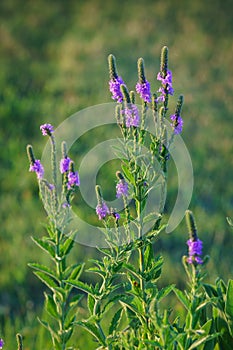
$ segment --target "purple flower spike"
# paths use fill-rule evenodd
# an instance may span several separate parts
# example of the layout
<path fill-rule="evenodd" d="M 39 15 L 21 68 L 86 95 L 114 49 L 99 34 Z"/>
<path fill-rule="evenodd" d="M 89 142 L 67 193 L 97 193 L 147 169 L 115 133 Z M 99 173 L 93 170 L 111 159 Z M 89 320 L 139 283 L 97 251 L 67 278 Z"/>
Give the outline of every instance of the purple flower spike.
<path fill-rule="evenodd" d="M 3 339 L 0 339 L 0 349 L 2 349 L 4 345 L 4 343 Z"/>
<path fill-rule="evenodd" d="M 174 90 L 172 86 L 172 73 L 169 69 L 167 72 L 167 74 L 164 78 L 163 76 L 160 71 L 157 76 L 157 80 L 161 81 L 163 87 L 159 88 L 158 92 L 161 94 L 158 98 L 157 101 L 158 102 L 163 102 L 165 101 L 165 97 L 167 94 L 172 95 L 174 94 Z"/>
<path fill-rule="evenodd" d="M 145 102 L 150 103 L 151 101 L 151 99 L 150 84 L 147 80 L 143 83 L 138 82 L 136 85 L 136 90 L 137 92 L 140 96 Z"/>
<path fill-rule="evenodd" d="M 121 91 L 120 87 L 123 83 L 124 86 L 125 84 L 123 80 L 119 75 L 117 78 L 114 78 L 109 81 L 109 85 L 110 91 L 112 94 L 112 99 L 116 100 L 119 104 L 120 103 L 123 101 L 123 95 Z"/>
<path fill-rule="evenodd" d="M 51 135 L 54 131 L 53 126 L 50 124 L 44 124 L 40 126 L 40 130 L 41 130 L 43 136 L 47 136 L 45 135 L 51 136 Z"/>
<path fill-rule="evenodd" d="M 132 127 L 130 126 L 138 127 L 140 122 L 140 118 L 138 110 L 136 105 L 132 105 L 129 109 L 129 107 L 127 107 L 122 111 L 125 116 L 125 124 L 127 128 Z"/>
<path fill-rule="evenodd" d="M 197 238 L 196 240 L 190 239 L 187 242 L 187 244 L 189 248 L 189 256 L 187 260 L 188 263 L 191 264 L 194 262 L 195 262 L 198 264 L 202 264 L 203 262 L 203 261 L 200 256 L 202 255 L 202 248 L 203 244 L 201 240 Z"/>
<path fill-rule="evenodd" d="M 75 186 L 79 186 L 80 185 L 80 181 L 78 172 L 77 171 L 75 172 L 69 172 L 68 175 L 68 181 L 67 185 L 68 189 L 70 189 Z"/>
<path fill-rule="evenodd" d="M 119 198 L 122 196 L 128 197 L 126 196 L 128 196 L 128 192 L 129 188 L 128 187 L 128 183 L 123 179 L 119 180 L 119 181 L 116 186 L 116 197 Z"/>
<path fill-rule="evenodd" d="M 96 214 L 98 215 L 99 219 L 100 220 L 101 220 L 106 217 L 106 215 L 110 213 L 109 209 L 105 202 L 103 200 L 102 203 L 99 203 L 96 208 Z"/>
<path fill-rule="evenodd" d="M 62 174 L 68 171 L 69 169 L 69 167 L 71 159 L 68 157 L 61 159 L 60 164 L 60 170 L 61 174 Z"/>
<path fill-rule="evenodd" d="M 32 165 L 31 163 L 29 170 L 29 171 L 37 173 L 36 174 L 38 179 L 42 179 L 44 174 L 44 169 L 40 161 L 41 160 L 35 160 L 34 164 Z"/>
<path fill-rule="evenodd" d="M 178 116 L 174 114 L 175 115 L 171 115 L 170 118 L 171 119 L 173 123 L 170 125 L 173 127 L 175 135 L 176 134 L 180 134 L 182 131 L 183 125 L 183 121 L 180 115 L 178 115 Z"/>

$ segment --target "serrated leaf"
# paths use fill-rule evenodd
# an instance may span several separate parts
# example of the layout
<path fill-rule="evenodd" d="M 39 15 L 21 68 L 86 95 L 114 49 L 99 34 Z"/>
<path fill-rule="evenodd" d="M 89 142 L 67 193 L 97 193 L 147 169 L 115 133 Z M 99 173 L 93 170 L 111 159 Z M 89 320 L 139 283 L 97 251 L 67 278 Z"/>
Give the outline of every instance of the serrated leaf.
<path fill-rule="evenodd" d="M 84 264 L 75 264 L 77 265 L 73 265 L 72 271 L 69 277 L 69 279 L 74 280 L 78 279 L 80 276 L 83 270 Z"/>
<path fill-rule="evenodd" d="M 39 317 L 38 320 L 50 333 L 55 340 L 59 343 L 61 341 L 59 336 L 57 330 L 53 328 L 53 326 L 47 322 L 42 320 Z"/>
<path fill-rule="evenodd" d="M 123 309 L 122 308 L 118 310 L 113 317 L 111 322 L 110 325 L 109 330 L 109 334 L 111 334 L 116 330 L 120 323 L 123 313 Z"/>
<path fill-rule="evenodd" d="M 218 295 L 217 291 L 216 291 L 215 287 L 209 284 L 203 283 L 203 286 L 207 294 L 210 298 L 214 296 L 215 297 L 219 296 Z"/>
<path fill-rule="evenodd" d="M 229 280 L 228 283 L 227 287 L 226 300 L 226 304 L 225 309 L 227 314 L 233 322 L 233 280 Z"/>
<path fill-rule="evenodd" d="M 69 238 L 67 238 L 65 242 L 62 246 L 61 251 L 62 251 L 62 255 L 65 256 L 69 254 L 73 247 L 75 243 L 74 237 L 75 239 L 76 234 L 72 234 L 74 235 L 69 236 Z"/>
<path fill-rule="evenodd" d="M 53 290 L 57 287 L 58 287 L 57 283 L 53 279 L 43 272 L 39 271 L 34 271 L 34 274 L 46 285 L 52 290 Z"/>
<path fill-rule="evenodd" d="M 174 291 L 177 297 L 186 309 L 189 310 L 189 301 L 183 292 L 178 289 L 174 287 L 173 286 L 173 291 Z"/>
<path fill-rule="evenodd" d="M 59 317 L 57 310 L 56 304 L 55 304 L 54 300 L 51 295 L 48 295 L 47 293 L 43 293 L 45 294 L 45 307 L 47 311 L 50 315 L 56 319 L 60 318 Z"/>
<path fill-rule="evenodd" d="M 87 302 L 88 308 L 91 315 L 93 314 L 94 307 L 95 303 L 95 300 L 93 296 L 89 293 L 88 295 Z"/>
<path fill-rule="evenodd" d="M 157 300 L 160 301 L 164 298 L 172 291 L 175 286 L 176 285 L 171 285 L 167 286 L 163 288 L 160 290 L 159 291 L 157 295 Z"/>
<path fill-rule="evenodd" d="M 48 253 L 51 257 L 55 258 L 55 252 L 53 248 L 50 243 L 47 242 L 41 239 L 40 239 L 33 237 L 32 236 L 32 240 L 43 250 Z"/>
<path fill-rule="evenodd" d="M 84 328 L 96 338 L 102 345 L 106 346 L 104 337 L 97 327 L 93 323 L 86 321 L 80 321 L 76 323 Z"/>
<path fill-rule="evenodd" d="M 189 350 L 191 350 L 196 349 L 196 348 L 204 343 L 205 343 L 219 336 L 219 333 L 215 333 L 215 334 L 208 335 L 202 338 L 195 341 L 189 348 Z"/>
<path fill-rule="evenodd" d="M 87 293 L 93 294 L 93 292 L 94 292 L 92 287 L 87 284 L 83 282 L 69 279 L 70 280 L 65 280 L 64 282 L 74 287 Z"/>
<path fill-rule="evenodd" d="M 57 279 L 57 277 L 54 271 L 43 265 L 36 263 L 29 263 L 28 266 L 35 270 L 43 272 L 49 276 L 55 279 L 56 281 Z"/>
<path fill-rule="evenodd" d="M 132 173 L 128 167 L 122 164 L 122 169 L 124 176 L 131 184 L 135 184 L 134 175 L 133 177 Z"/>

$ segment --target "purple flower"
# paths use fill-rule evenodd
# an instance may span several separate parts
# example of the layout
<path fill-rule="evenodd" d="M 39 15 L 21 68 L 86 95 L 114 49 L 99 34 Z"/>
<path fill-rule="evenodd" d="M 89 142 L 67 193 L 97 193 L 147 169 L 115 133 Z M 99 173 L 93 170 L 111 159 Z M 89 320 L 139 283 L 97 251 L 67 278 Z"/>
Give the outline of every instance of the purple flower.
<path fill-rule="evenodd" d="M 202 248 L 203 244 L 201 240 L 197 238 L 196 240 L 192 239 L 189 239 L 187 242 L 187 244 L 189 248 L 189 256 L 187 260 L 188 263 L 191 264 L 194 262 L 195 262 L 198 264 L 202 264 L 203 262 L 203 261 L 200 256 L 202 255 Z"/>
<path fill-rule="evenodd" d="M 123 80 L 119 75 L 117 78 L 114 78 L 109 81 L 109 85 L 110 91 L 112 94 L 112 99 L 113 99 L 120 103 L 123 101 L 123 95 L 121 91 L 120 87 L 123 83 L 125 85 L 124 81 Z"/>
<path fill-rule="evenodd" d="M 119 198 L 122 196 L 128 196 L 128 192 L 129 188 L 128 189 L 128 184 L 124 179 L 120 179 L 116 186 L 116 197 Z"/>
<path fill-rule="evenodd" d="M 70 189 L 74 186 L 78 186 L 80 185 L 80 181 L 78 172 L 76 171 L 77 172 L 72 172 L 72 171 L 68 173 L 68 181 L 67 185 L 68 189 Z"/>
<path fill-rule="evenodd" d="M 0 349 L 2 349 L 4 345 L 4 343 L 3 339 L 0 338 Z"/>
<path fill-rule="evenodd" d="M 113 215 L 115 218 L 117 222 L 120 218 L 120 214 L 116 212 L 114 212 Z"/>
<path fill-rule="evenodd" d="M 173 127 L 175 135 L 176 134 L 180 134 L 182 131 L 183 125 L 183 121 L 180 115 L 179 115 L 174 114 L 170 116 L 170 120 L 171 119 L 173 123 L 171 123 L 172 128 Z"/>
<path fill-rule="evenodd" d="M 143 83 L 138 82 L 136 85 L 136 90 L 137 92 L 144 101 L 150 103 L 151 101 L 151 100 L 150 84 L 147 80 Z"/>
<path fill-rule="evenodd" d="M 50 124 L 44 124 L 40 126 L 40 130 L 41 130 L 43 136 L 47 136 L 45 135 L 51 136 L 51 135 L 54 131 L 53 126 Z"/>
<path fill-rule="evenodd" d="M 165 96 L 168 94 L 173 96 L 174 90 L 172 86 L 172 73 L 169 69 L 167 72 L 167 74 L 164 78 L 163 76 L 160 71 L 157 76 L 157 80 L 161 81 L 161 82 L 163 86 L 164 87 L 160 87 L 158 91 L 161 95 L 157 98 L 157 102 L 164 102 L 165 100 Z"/>
<path fill-rule="evenodd" d="M 69 167 L 71 159 L 68 157 L 64 157 L 66 158 L 61 159 L 60 164 L 60 170 L 61 174 L 62 174 L 68 171 L 69 169 Z"/>
<path fill-rule="evenodd" d="M 36 160 L 33 162 L 35 163 L 30 165 L 29 171 L 34 172 L 37 174 L 37 178 L 40 179 L 42 179 L 44 174 L 44 169 L 40 161 L 41 160 Z"/>
<path fill-rule="evenodd" d="M 138 127 L 140 122 L 140 118 L 138 110 L 136 105 L 132 105 L 129 109 L 129 107 L 126 107 L 122 112 L 125 116 L 125 124 L 127 128 L 132 127 L 130 126 Z"/>
<path fill-rule="evenodd" d="M 96 210 L 96 214 L 98 215 L 99 219 L 100 220 L 106 217 L 106 215 L 110 213 L 109 209 L 105 202 L 103 201 L 97 205 Z"/>
<path fill-rule="evenodd" d="M 62 205 L 63 208 L 70 208 L 71 206 L 68 202 L 64 202 Z"/>

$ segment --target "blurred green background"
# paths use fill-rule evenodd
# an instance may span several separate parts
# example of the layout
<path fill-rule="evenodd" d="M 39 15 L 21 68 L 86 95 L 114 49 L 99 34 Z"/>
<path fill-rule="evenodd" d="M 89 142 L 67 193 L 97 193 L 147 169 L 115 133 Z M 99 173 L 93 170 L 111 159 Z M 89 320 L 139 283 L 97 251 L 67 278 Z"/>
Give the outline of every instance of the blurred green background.
<path fill-rule="evenodd" d="M 233 16 L 231 0 L 177 0 L 105 1 L 97 0 L 84 1 L 76 0 L 58 1 L 34 0 L 2 0 L 0 4 L 0 141 L 1 145 L 0 200 L 1 231 L 0 236 L 0 311 L 2 331 L 8 339 L 7 349 L 14 349 L 9 340 L 14 331 L 22 331 L 30 349 L 43 349 L 37 337 L 35 314 L 40 313 L 43 299 L 43 287 L 27 266 L 28 261 L 46 262 L 46 258 L 34 245 L 30 237 L 34 235 L 39 237 L 45 232 L 42 224 L 47 219 L 38 196 L 38 190 L 34 174 L 28 173 L 28 163 L 25 148 L 28 143 L 33 144 L 36 155 L 40 159 L 46 140 L 40 135 L 39 126 L 47 121 L 56 127 L 72 114 L 86 107 L 111 101 L 108 85 L 107 55 L 112 52 L 117 58 L 118 70 L 130 89 L 134 88 L 137 78 L 137 58 L 144 57 L 147 77 L 151 81 L 153 89 L 157 89 L 156 75 L 159 69 L 160 51 L 165 44 L 169 47 L 170 68 L 173 72 L 175 100 L 181 92 L 185 96 L 185 104 L 183 110 L 184 128 L 182 136 L 189 150 L 193 163 L 195 183 L 191 207 L 196 217 L 200 237 L 204 242 L 204 253 L 210 255 L 207 279 L 212 282 L 219 275 L 225 279 L 232 278 L 233 267 L 232 262 L 233 235 L 226 221 L 226 216 L 233 216 L 232 176 L 233 172 L 233 149 L 232 134 L 233 106 L 232 102 L 233 84 Z M 162 283 L 184 284 L 184 275 L 180 259 L 186 252 L 185 242 L 188 236 L 183 222 L 172 234 L 162 236 L 156 248 L 166 256 Z M 177 185 L 176 169 L 171 161 L 169 173 L 167 213 L 171 212 L 176 197 Z M 72 258 L 80 261 L 96 254 L 95 249 L 82 248 L 77 244 Z M 29 345 L 33 338 L 36 344 Z M 86 140 L 83 147 L 89 147 Z"/>

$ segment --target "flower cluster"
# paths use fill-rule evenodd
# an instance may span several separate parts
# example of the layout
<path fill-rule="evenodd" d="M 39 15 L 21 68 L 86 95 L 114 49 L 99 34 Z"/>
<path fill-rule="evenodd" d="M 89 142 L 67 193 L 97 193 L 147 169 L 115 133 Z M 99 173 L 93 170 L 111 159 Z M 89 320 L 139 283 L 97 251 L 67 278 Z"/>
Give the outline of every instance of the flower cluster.
<path fill-rule="evenodd" d="M 3 339 L 0 338 L 0 349 L 2 349 L 4 345 L 4 343 Z"/>
<path fill-rule="evenodd" d="M 169 94 L 169 95 L 173 95 L 174 94 L 174 90 L 172 86 L 172 72 L 169 70 L 167 70 L 167 72 L 166 76 L 163 76 L 163 75 L 160 71 L 157 76 L 157 80 L 161 81 L 162 85 L 162 87 L 160 87 L 158 91 L 160 94 L 160 95 L 157 100 L 159 102 L 164 102 L 165 100 L 165 96 Z"/>
<path fill-rule="evenodd" d="M 176 134 L 180 134 L 182 132 L 183 124 L 183 120 L 180 115 L 179 115 L 174 114 L 170 116 L 171 122 L 172 120 L 171 126 L 173 127 L 175 135 Z"/>
<path fill-rule="evenodd" d="M 112 99 L 116 100 L 119 104 L 120 103 L 123 101 L 123 95 L 121 91 L 121 85 L 125 85 L 123 79 L 119 76 L 115 78 L 113 78 L 109 81 L 109 85 L 110 91 L 112 94 Z"/>
<path fill-rule="evenodd" d="M 187 242 L 188 248 L 189 246 L 189 258 L 188 256 L 187 261 L 190 265 L 191 264 L 194 262 L 195 262 L 198 264 L 202 264 L 203 262 L 203 261 L 200 256 L 202 255 L 202 248 L 203 244 L 201 240 L 198 238 L 195 240 L 190 238 Z"/>
<path fill-rule="evenodd" d="M 41 164 L 40 160 L 35 159 L 33 164 L 30 165 L 29 170 L 31 172 L 35 172 L 37 176 L 37 177 L 39 180 L 43 178 L 44 173 L 44 169 L 42 164 Z"/>
<path fill-rule="evenodd" d="M 103 200 L 99 203 L 98 204 L 96 208 L 96 214 L 98 215 L 99 219 L 100 220 L 104 219 L 107 215 L 108 214 L 110 213 L 109 209 L 105 202 Z"/>
<path fill-rule="evenodd" d="M 136 85 L 136 91 L 144 101 L 145 102 L 150 103 L 151 101 L 151 97 L 150 84 L 147 80 L 143 83 L 138 82 Z"/>
<path fill-rule="evenodd" d="M 132 127 L 130 126 L 137 127 L 138 127 L 140 123 L 140 118 L 138 109 L 136 105 L 131 105 L 130 107 L 126 107 L 122 112 L 122 113 L 124 116 L 125 120 L 125 124 L 127 128 Z"/>
<path fill-rule="evenodd" d="M 70 189 L 76 186 L 79 186 L 80 185 L 80 181 L 78 172 L 76 171 L 77 172 L 70 171 L 68 174 L 68 179 L 67 188 Z"/>
<path fill-rule="evenodd" d="M 70 158 L 66 156 L 67 157 L 62 158 L 60 162 L 60 170 L 61 174 L 68 172 L 71 160 Z"/>
<path fill-rule="evenodd" d="M 117 184 L 116 187 L 116 197 L 119 198 L 122 196 L 128 197 L 128 193 L 129 189 L 128 184 L 124 179 L 120 179 Z"/>
<path fill-rule="evenodd" d="M 76 186 L 80 186 L 80 181 L 78 172 L 74 170 L 74 166 L 73 161 L 67 156 L 63 156 L 65 157 L 61 159 L 60 164 L 60 170 L 61 174 L 66 174 L 67 176 L 67 181 L 66 185 L 68 190 L 72 189 Z M 29 171 L 37 173 L 36 174 L 38 179 L 40 180 L 43 178 L 44 174 L 44 170 L 43 165 L 42 165 L 40 160 L 35 159 L 33 153 L 32 146 L 28 146 L 28 153 L 30 162 L 30 166 Z M 40 126 L 40 130 L 42 131 L 42 135 L 46 136 L 46 135 L 50 136 L 54 131 L 54 127 L 50 124 L 44 124 Z M 48 184 L 48 189 L 53 190 L 55 188 L 53 184 Z"/>
<path fill-rule="evenodd" d="M 42 125 L 41 124 L 40 129 L 41 131 L 43 136 L 51 136 L 51 135 L 54 131 L 54 129 L 52 125 L 47 123 Z"/>

